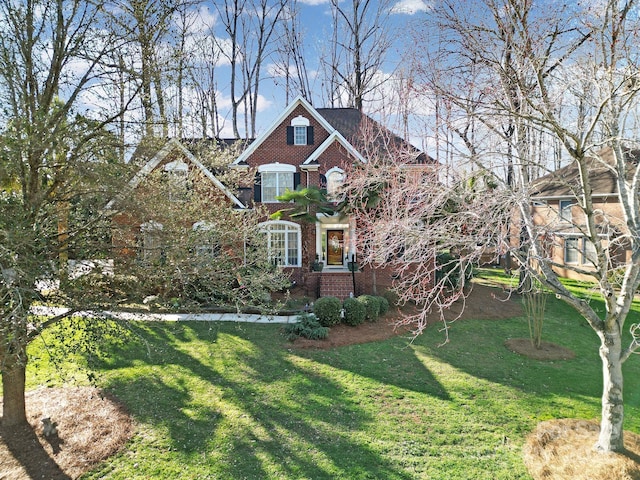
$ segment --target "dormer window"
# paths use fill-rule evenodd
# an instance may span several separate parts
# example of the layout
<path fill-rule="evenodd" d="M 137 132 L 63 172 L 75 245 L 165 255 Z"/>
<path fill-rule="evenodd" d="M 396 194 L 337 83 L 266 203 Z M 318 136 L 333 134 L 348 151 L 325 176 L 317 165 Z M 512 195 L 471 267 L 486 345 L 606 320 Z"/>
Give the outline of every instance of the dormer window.
<path fill-rule="evenodd" d="M 292 145 L 310 145 L 314 144 L 313 129 L 308 119 L 302 116 L 299 116 L 294 118 L 289 126 L 287 126 L 287 144 Z"/>

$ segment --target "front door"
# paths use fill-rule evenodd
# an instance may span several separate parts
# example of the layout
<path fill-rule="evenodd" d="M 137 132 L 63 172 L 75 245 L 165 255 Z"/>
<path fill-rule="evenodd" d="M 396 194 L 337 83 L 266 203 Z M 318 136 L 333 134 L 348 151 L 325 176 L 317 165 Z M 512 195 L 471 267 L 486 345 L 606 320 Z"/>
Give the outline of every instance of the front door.
<path fill-rule="evenodd" d="M 328 266 L 343 266 L 344 250 L 344 230 L 327 230 L 327 253 L 326 257 Z"/>

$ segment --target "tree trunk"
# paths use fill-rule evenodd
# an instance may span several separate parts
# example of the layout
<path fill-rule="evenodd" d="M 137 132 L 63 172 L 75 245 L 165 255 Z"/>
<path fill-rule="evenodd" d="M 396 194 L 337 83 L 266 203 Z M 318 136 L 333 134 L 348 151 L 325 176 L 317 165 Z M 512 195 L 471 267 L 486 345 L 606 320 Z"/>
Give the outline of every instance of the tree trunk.
<path fill-rule="evenodd" d="M 2 370 L 3 402 L 3 409 L 2 424 L 6 427 L 27 424 L 25 404 L 25 384 L 26 362 L 26 353 L 22 358 L 12 359 L 7 362 Z"/>
<path fill-rule="evenodd" d="M 621 354 L 622 346 L 622 340 L 619 333 L 600 333 L 601 345 L 599 351 L 603 366 L 603 385 L 602 408 L 599 439 L 595 446 L 597 450 L 603 452 L 620 452 L 624 449 L 623 436 L 623 421 L 624 417 L 623 394 L 623 380 Z"/>

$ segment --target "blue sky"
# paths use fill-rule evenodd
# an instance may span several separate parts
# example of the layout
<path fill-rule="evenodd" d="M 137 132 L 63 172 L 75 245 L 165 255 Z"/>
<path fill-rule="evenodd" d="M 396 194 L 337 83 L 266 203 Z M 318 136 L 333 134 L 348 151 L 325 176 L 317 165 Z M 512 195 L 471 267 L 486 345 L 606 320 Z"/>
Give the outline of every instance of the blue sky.
<path fill-rule="evenodd" d="M 307 56 L 307 66 L 310 73 L 310 81 L 312 90 L 317 91 L 321 88 L 320 81 L 314 78 L 314 73 L 318 66 L 316 61 L 320 51 L 330 38 L 331 26 L 330 4 L 328 0 L 298 0 L 298 5 L 304 38 L 304 49 Z M 268 126 L 280 113 L 286 106 L 286 101 L 282 78 L 269 77 L 262 80 L 261 87 L 261 96 L 257 124 L 258 134 Z M 395 1 L 391 0 L 389 21 L 390 26 L 406 32 L 412 22 L 416 21 L 427 13 L 431 4 L 423 0 L 405 0 Z M 387 65 L 379 74 L 388 76 L 392 75 L 399 52 L 404 52 L 407 35 L 400 35 L 388 53 L 388 60 Z M 210 16 L 208 21 L 216 22 L 215 8 L 211 5 L 207 11 L 201 11 L 206 16 Z M 227 121 L 221 136 L 226 137 L 232 137 L 231 124 Z M 228 100 L 228 88 L 221 88 L 221 98 Z M 319 96 L 312 101 L 316 107 L 324 107 Z M 220 65 L 220 73 L 224 73 L 225 65 Z"/>

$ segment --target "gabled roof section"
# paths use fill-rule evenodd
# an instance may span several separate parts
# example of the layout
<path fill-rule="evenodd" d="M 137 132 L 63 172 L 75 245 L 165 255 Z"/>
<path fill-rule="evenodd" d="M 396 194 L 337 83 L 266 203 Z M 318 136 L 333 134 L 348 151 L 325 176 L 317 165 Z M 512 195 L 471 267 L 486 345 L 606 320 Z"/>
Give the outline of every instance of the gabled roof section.
<path fill-rule="evenodd" d="M 533 197 L 539 199 L 574 198 L 582 194 L 582 189 L 578 167 L 575 161 L 568 165 L 546 175 L 532 182 L 530 191 Z M 589 178 L 593 195 L 602 197 L 618 195 L 617 181 L 618 176 L 615 167 L 615 160 L 613 152 L 609 147 L 598 152 L 597 157 L 587 159 Z M 640 157 L 640 151 L 630 151 L 626 153 L 627 171 L 627 176 L 631 177 L 635 173 Z"/>
<path fill-rule="evenodd" d="M 335 142 L 337 142 L 343 146 L 349 153 L 361 162 L 366 163 L 366 159 L 349 143 L 339 131 L 335 130 L 305 161 L 302 165 L 308 165 L 318 161 L 319 157 Z"/>
<path fill-rule="evenodd" d="M 146 177 L 172 153 L 176 151 L 180 153 L 190 162 L 194 165 L 220 190 L 226 195 L 236 207 L 243 209 L 247 208 L 223 183 L 218 180 L 212 172 L 208 169 L 179 141 L 175 139 L 169 139 L 163 147 L 150 159 L 149 159 L 127 184 L 121 193 L 107 204 L 106 209 L 111 209 L 121 199 L 132 192 Z"/>
<path fill-rule="evenodd" d="M 381 148 L 388 150 L 391 146 L 394 150 L 406 152 L 413 158 L 411 163 L 418 164 L 435 164 L 436 161 L 414 146 L 369 116 L 354 108 L 320 108 L 316 111 L 323 117 L 357 150 L 363 146 L 358 144 L 363 142 L 363 135 L 368 134 L 372 136 L 374 144 L 379 143 Z"/>
<path fill-rule="evenodd" d="M 231 165 L 238 165 L 245 164 L 249 157 L 273 132 L 298 106 L 302 105 L 313 118 L 325 129 L 330 133 L 334 132 L 335 128 L 322 116 L 317 111 L 312 105 L 301 96 L 297 96 L 287 107 L 271 125 L 268 129 L 254 140 Z"/>

